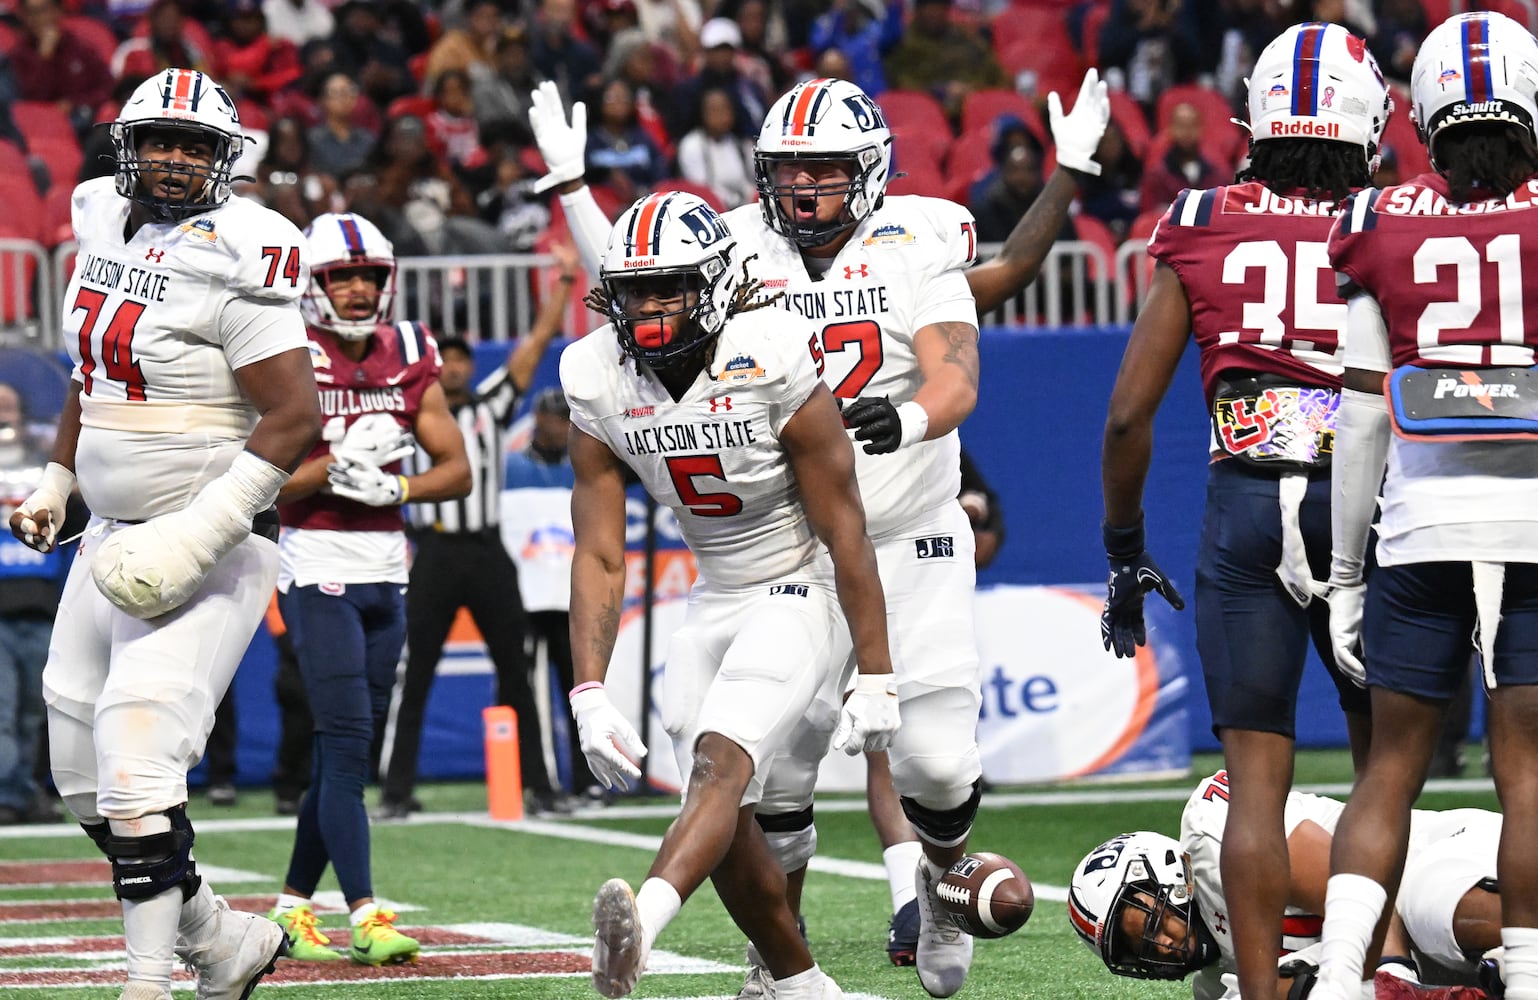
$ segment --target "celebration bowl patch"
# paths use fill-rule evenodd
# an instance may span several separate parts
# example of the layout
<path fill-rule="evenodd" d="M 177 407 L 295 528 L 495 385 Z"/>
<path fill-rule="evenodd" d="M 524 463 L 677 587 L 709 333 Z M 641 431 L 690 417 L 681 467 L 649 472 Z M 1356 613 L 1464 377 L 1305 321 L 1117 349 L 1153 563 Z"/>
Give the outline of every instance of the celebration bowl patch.
<path fill-rule="evenodd" d="M 750 355 L 740 354 L 727 361 L 717 381 L 723 381 L 733 385 L 746 385 L 763 375 L 764 371 Z"/>

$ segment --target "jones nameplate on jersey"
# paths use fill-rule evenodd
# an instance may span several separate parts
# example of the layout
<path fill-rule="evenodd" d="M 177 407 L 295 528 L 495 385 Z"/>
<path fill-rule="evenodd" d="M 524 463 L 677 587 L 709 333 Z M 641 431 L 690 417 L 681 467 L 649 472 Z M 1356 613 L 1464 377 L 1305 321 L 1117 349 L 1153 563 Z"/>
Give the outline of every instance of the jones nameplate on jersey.
<path fill-rule="evenodd" d="M 1279 463 L 1310 467 L 1327 466 L 1332 453 L 1339 394 L 1330 389 L 1270 383 L 1266 379 L 1253 377 L 1221 382 L 1214 397 L 1212 416 L 1214 441 L 1223 452 L 1257 466 L 1274 466 Z"/>
<path fill-rule="evenodd" d="M 954 556 L 953 536 L 946 535 L 915 539 L 917 559 L 942 558 L 949 558 Z"/>
<path fill-rule="evenodd" d="M 1405 438 L 1433 440 L 1488 439 L 1538 439 L 1538 368 L 1464 368 L 1426 369 L 1408 365 L 1395 369 L 1385 378 L 1385 394 L 1389 397 L 1392 421 L 1396 433 Z"/>

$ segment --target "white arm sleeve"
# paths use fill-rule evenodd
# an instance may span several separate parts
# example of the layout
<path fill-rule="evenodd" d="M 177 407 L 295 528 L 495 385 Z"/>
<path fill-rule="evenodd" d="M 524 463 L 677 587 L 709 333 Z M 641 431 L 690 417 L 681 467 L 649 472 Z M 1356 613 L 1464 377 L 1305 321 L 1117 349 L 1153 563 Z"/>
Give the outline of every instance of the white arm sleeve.
<path fill-rule="evenodd" d="M 1381 395 L 1348 388 L 1343 390 L 1337 421 L 1332 469 L 1332 557 L 1330 577 L 1331 584 L 1354 584 L 1361 581 L 1367 540 L 1386 464 L 1391 430 L 1386 402 Z M 1370 295 L 1358 294 L 1349 301 L 1345 363 L 1347 368 L 1369 371 L 1388 370 L 1387 335 L 1379 305 Z"/>
<path fill-rule="evenodd" d="M 560 202 L 566 215 L 566 220 L 583 265 L 590 277 L 596 281 L 599 275 L 603 256 L 608 244 L 612 226 L 593 196 L 590 187 L 584 185 L 574 192 L 560 195 Z"/>

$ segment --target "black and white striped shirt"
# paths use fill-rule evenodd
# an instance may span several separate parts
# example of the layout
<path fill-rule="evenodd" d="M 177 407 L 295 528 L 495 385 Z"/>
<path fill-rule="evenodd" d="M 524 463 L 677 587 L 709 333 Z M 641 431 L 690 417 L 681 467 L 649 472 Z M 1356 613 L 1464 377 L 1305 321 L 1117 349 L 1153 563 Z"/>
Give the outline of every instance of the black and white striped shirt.
<path fill-rule="evenodd" d="M 502 367 L 476 386 L 470 402 L 449 407 L 462 433 L 472 474 L 472 488 L 468 496 L 459 500 L 407 504 L 407 516 L 412 528 L 450 533 L 473 533 L 496 528 L 499 523 L 500 498 L 505 478 L 505 433 L 520 396 L 506 368 Z M 408 475 L 423 471 L 431 465 L 430 457 L 419 447 L 417 453 L 407 460 Z"/>

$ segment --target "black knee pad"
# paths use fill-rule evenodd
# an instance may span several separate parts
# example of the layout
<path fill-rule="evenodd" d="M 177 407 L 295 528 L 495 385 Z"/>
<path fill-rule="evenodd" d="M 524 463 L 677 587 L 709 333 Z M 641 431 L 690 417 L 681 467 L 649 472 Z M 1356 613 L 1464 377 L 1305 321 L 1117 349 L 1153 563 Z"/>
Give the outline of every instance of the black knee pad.
<path fill-rule="evenodd" d="M 87 832 L 108 857 L 112 865 L 114 891 L 119 899 L 140 900 L 152 898 L 174 888 L 181 890 L 185 901 L 198 891 L 201 883 L 191 851 L 196 836 L 182 805 L 164 811 L 171 821 L 171 831 L 143 837 L 121 837 L 111 834 L 107 823 L 100 824 L 101 835 L 86 826 Z"/>
<path fill-rule="evenodd" d="M 767 814 L 763 813 L 755 813 L 754 819 L 765 834 L 801 832 L 814 824 L 814 808 L 809 805 L 804 809 L 792 812 Z"/>
<path fill-rule="evenodd" d="M 900 799 L 903 811 L 909 822 L 923 839 L 938 846 L 947 847 L 962 843 L 969 833 L 980 802 L 982 781 L 978 780 L 972 784 L 971 794 L 965 802 L 955 808 L 947 810 L 932 810 L 905 796 Z"/>

